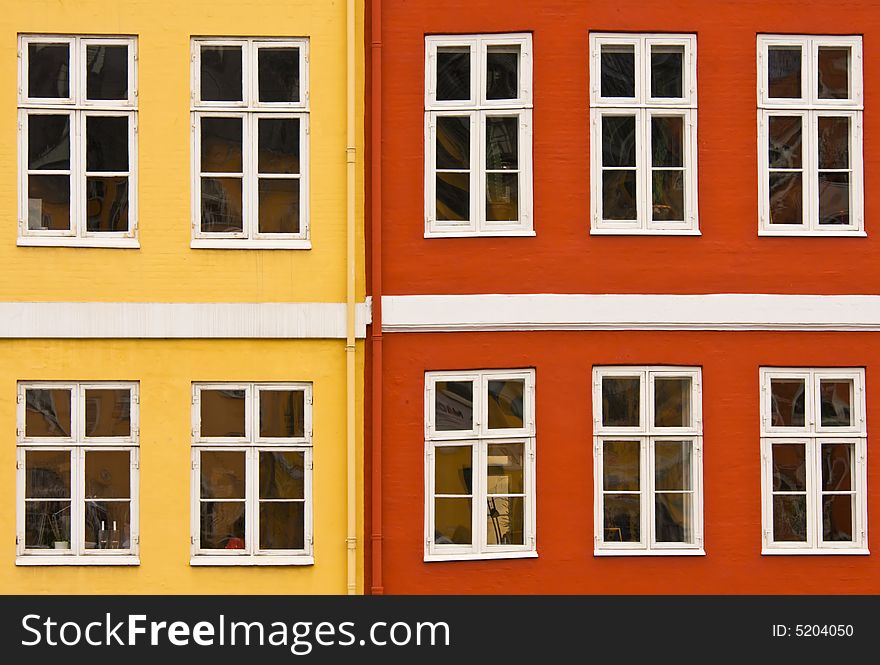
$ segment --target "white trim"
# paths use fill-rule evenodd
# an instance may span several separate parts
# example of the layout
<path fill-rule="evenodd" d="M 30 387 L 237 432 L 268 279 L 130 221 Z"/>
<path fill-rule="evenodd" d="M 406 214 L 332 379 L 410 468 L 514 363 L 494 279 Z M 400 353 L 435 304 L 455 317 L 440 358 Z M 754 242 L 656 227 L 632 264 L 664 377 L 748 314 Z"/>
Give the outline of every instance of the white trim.
<path fill-rule="evenodd" d="M 594 557 L 640 556 L 706 556 L 705 550 L 701 547 L 696 549 L 615 549 L 594 549 L 593 554 Z"/>
<path fill-rule="evenodd" d="M 109 556 L 85 556 L 79 557 L 69 556 L 65 557 L 57 556 L 21 555 L 16 557 L 15 566 L 140 566 L 140 556 L 131 555 Z"/>
<path fill-rule="evenodd" d="M 676 295 L 664 294 L 478 294 L 474 295 L 410 295 L 382 296 L 383 332 L 521 331 L 540 330 L 715 330 L 880 331 L 880 295 L 710 294 Z"/>
<path fill-rule="evenodd" d="M 74 302 L 0 302 L 0 338 L 268 338 L 294 339 L 317 338 L 344 339 L 346 335 L 346 307 L 344 303 L 212 303 Z M 371 302 L 370 298 L 356 305 L 356 337 L 366 338 L 366 326 L 371 323 Z"/>
<path fill-rule="evenodd" d="M 245 555 L 230 557 L 205 555 L 191 556 L 190 565 L 195 567 L 204 566 L 296 566 L 315 565 L 314 556 L 286 556 L 264 555 Z"/>
<path fill-rule="evenodd" d="M 468 554 L 426 554 L 423 559 L 424 562 L 461 561 L 510 559 L 538 558 L 539 555 L 537 551 L 519 551 L 517 552 L 499 552 Z"/>

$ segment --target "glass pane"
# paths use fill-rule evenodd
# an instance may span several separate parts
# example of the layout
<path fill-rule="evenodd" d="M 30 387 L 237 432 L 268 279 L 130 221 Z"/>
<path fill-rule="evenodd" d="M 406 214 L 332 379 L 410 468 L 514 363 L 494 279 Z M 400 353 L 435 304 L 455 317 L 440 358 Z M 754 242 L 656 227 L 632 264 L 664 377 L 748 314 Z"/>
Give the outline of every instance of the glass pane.
<path fill-rule="evenodd" d="M 805 423 L 804 415 L 805 401 L 805 381 L 801 379 L 771 379 L 771 419 L 773 427 L 803 427 Z"/>
<path fill-rule="evenodd" d="M 246 466 L 245 455 L 244 451 L 203 451 L 199 454 L 201 499 L 245 499 L 245 470 Z"/>
<path fill-rule="evenodd" d="M 769 88 L 768 95 L 772 98 L 798 98 L 802 97 L 801 88 L 801 46 L 796 46 L 768 47 L 768 82 Z"/>
<path fill-rule="evenodd" d="M 36 43 L 29 43 L 28 48 L 28 96 L 32 98 L 66 98 L 70 97 L 69 86 L 69 44 L 65 43 L 56 44 Z"/>
<path fill-rule="evenodd" d="M 511 443 L 509 444 L 490 444 L 487 448 L 487 469 L 488 473 L 487 494 L 519 494 L 524 493 L 524 472 L 523 468 L 524 452 L 524 443 Z"/>
<path fill-rule="evenodd" d="M 88 176 L 86 180 L 86 196 L 87 232 L 127 232 L 129 228 L 129 181 L 127 176 L 110 176 L 100 177 Z"/>
<path fill-rule="evenodd" d="M 818 47 L 818 98 L 823 99 L 849 99 L 849 67 L 850 51 L 849 47 Z"/>
<path fill-rule="evenodd" d="M 438 381 L 435 385 L 435 427 L 436 431 L 469 430 L 473 428 L 473 381 Z"/>
<path fill-rule="evenodd" d="M 300 179 L 276 179 L 260 178 L 258 185 L 258 224 L 260 233 L 300 233 Z"/>
<path fill-rule="evenodd" d="M 259 102 L 298 102 L 300 98 L 299 83 L 300 76 L 299 67 L 300 54 L 298 48 L 263 48 L 258 49 L 258 78 Z"/>
<path fill-rule="evenodd" d="M 84 532 L 86 549 L 127 549 L 131 548 L 130 535 L 130 501 L 85 501 L 85 527 Z"/>
<path fill-rule="evenodd" d="M 768 116 L 768 134 L 769 164 L 770 168 L 802 168 L 802 118 L 798 116 Z"/>
<path fill-rule="evenodd" d="M 602 166 L 623 166 L 636 167 L 636 149 L 635 116 L 602 116 Z"/>
<path fill-rule="evenodd" d="M 96 100 L 125 100 L 128 96 L 128 45 L 87 45 L 86 50 L 87 99 Z"/>
<path fill-rule="evenodd" d="M 680 116 L 652 116 L 651 121 L 652 159 L 652 167 L 683 167 L 683 134 L 684 118 Z"/>
<path fill-rule="evenodd" d="M 604 427 L 638 427 L 640 423 L 640 377 L 602 377 L 602 422 Z"/>
<path fill-rule="evenodd" d="M 658 427 L 692 427 L 691 403 L 692 381 L 690 377 L 678 377 L 674 378 L 658 377 L 654 379 L 654 424 Z"/>
<path fill-rule="evenodd" d="M 259 499 L 305 499 L 305 453 L 300 451 L 259 451 Z"/>
<path fill-rule="evenodd" d="M 121 389 L 86 389 L 85 394 L 85 435 L 91 437 L 126 437 L 131 435 L 131 389 L 123 388 Z"/>
<path fill-rule="evenodd" d="M 242 180 L 238 178 L 216 178 L 202 177 L 201 182 L 201 231 L 206 232 L 239 232 L 243 229 L 242 206 Z"/>
<path fill-rule="evenodd" d="M 820 380 L 821 423 L 822 427 L 847 427 L 852 425 L 853 382 L 849 380 Z"/>
<path fill-rule="evenodd" d="M 684 184 L 683 180 L 684 172 L 680 170 L 660 171 L 656 170 L 652 172 L 652 219 L 659 221 L 684 221 Z"/>
<path fill-rule="evenodd" d="M 445 494 L 468 495 L 472 493 L 472 446 L 437 446 L 434 451 L 435 457 L 435 494 L 441 495 Z"/>
<path fill-rule="evenodd" d="M 305 502 L 265 502 L 261 501 L 259 505 L 260 535 L 260 548 L 266 550 L 300 550 L 304 548 L 305 521 Z"/>
<path fill-rule="evenodd" d="M 773 444 L 772 449 L 772 469 L 773 491 L 806 491 L 806 471 L 805 448 L 804 444 Z"/>
<path fill-rule="evenodd" d="M 844 443 L 842 444 L 822 444 L 821 449 L 822 491 L 850 491 L 852 487 L 852 473 L 853 445 Z"/>
<path fill-rule="evenodd" d="M 523 404 L 525 385 L 525 381 L 521 379 L 499 380 L 488 381 L 488 425 L 489 429 L 522 428 L 524 415 Z"/>
<path fill-rule="evenodd" d="M 487 501 L 488 506 L 487 521 L 487 545 L 524 545 L 524 517 L 525 500 L 521 497 L 490 497 Z"/>
<path fill-rule="evenodd" d="M 683 98 L 683 78 L 684 46 L 652 46 L 651 51 L 651 96 L 655 98 Z"/>
<path fill-rule="evenodd" d="M 86 116 L 86 132 L 87 136 L 86 151 L 86 167 L 88 171 L 109 171 L 114 172 L 127 171 L 129 163 L 128 154 L 128 117 L 121 117 Z"/>
<path fill-rule="evenodd" d="M 823 509 L 822 519 L 823 523 L 823 541 L 837 541 L 852 542 L 854 530 L 853 509 L 853 495 L 828 495 L 822 497 Z"/>
<path fill-rule="evenodd" d="M 242 49 L 238 46 L 200 46 L 201 65 L 200 78 L 201 100 L 208 101 L 242 101 L 242 74 L 243 70 L 242 61 Z"/>
<path fill-rule="evenodd" d="M 850 117 L 818 116 L 818 139 L 819 169 L 849 169 L 849 151 Z"/>
<path fill-rule="evenodd" d="M 260 414 L 259 436 L 264 438 L 281 437 L 304 437 L 305 393 L 301 390 L 264 390 L 259 390 Z"/>
<path fill-rule="evenodd" d="M 637 219 L 636 180 L 636 170 L 605 170 L 602 175 L 603 179 L 603 196 L 602 203 L 603 207 L 602 218 L 608 220 L 633 220 Z"/>
<path fill-rule="evenodd" d="M 639 495 L 606 494 L 603 496 L 604 508 L 603 512 L 604 538 L 605 542 L 640 542 L 640 500 Z"/>
<path fill-rule="evenodd" d="M 771 172 L 769 176 L 770 198 L 770 224 L 803 224 L 803 204 L 802 173 L 787 173 Z"/>
<path fill-rule="evenodd" d="M 692 490 L 692 451 L 693 447 L 691 441 L 656 441 L 655 446 L 655 489 L 659 491 L 668 490 Z"/>
<path fill-rule="evenodd" d="M 486 99 L 515 99 L 519 97 L 519 86 L 518 65 L 520 57 L 520 46 L 487 46 L 487 78 Z"/>
<path fill-rule="evenodd" d="M 773 499 L 773 541 L 803 542 L 807 541 L 807 504 L 805 495 L 775 495 Z"/>
<path fill-rule="evenodd" d="M 518 169 L 518 117 L 507 117 L 491 116 L 486 118 L 486 168 L 490 170 L 513 169 Z"/>
<path fill-rule="evenodd" d="M 633 46 L 615 46 L 607 45 L 601 47 L 601 97 L 635 97 L 635 59 Z"/>
<path fill-rule="evenodd" d="M 88 500 L 92 498 L 111 499 L 126 499 L 131 497 L 130 477 L 131 457 L 130 451 L 116 451 L 90 450 L 85 453 L 85 496 Z"/>
<path fill-rule="evenodd" d="M 471 98 L 470 87 L 470 76 L 471 72 L 470 59 L 470 49 L 466 47 L 443 47 L 438 49 L 437 56 L 437 100 L 467 100 Z"/>
<path fill-rule="evenodd" d="M 466 173 L 438 173 L 436 181 L 436 208 L 438 220 L 459 221 L 469 220 L 470 190 L 470 175 Z"/>
<path fill-rule="evenodd" d="M 70 549 L 70 501 L 25 501 L 25 547 L 29 549 L 57 549 L 66 550 Z"/>
<path fill-rule="evenodd" d="M 691 493 L 656 493 L 655 498 L 655 538 L 657 542 L 693 543 L 693 497 Z"/>
<path fill-rule="evenodd" d="M 25 452 L 26 460 L 26 469 L 25 498 L 71 498 L 71 453 L 67 451 L 53 451 L 29 450 Z"/>
<path fill-rule="evenodd" d="M 641 447 L 639 441 L 603 441 L 603 490 L 608 491 L 640 491 L 640 453 Z"/>
<path fill-rule="evenodd" d="M 245 549 L 245 502 L 206 502 L 202 501 L 200 505 L 200 548 L 205 549 Z"/>
<path fill-rule="evenodd" d="M 470 118 L 466 116 L 438 116 L 436 120 L 436 169 L 462 169 L 466 170 L 470 168 Z"/>
<path fill-rule="evenodd" d="M 66 230 L 70 228 L 70 175 L 28 175 L 28 230 Z"/>
<path fill-rule="evenodd" d="M 242 173 L 242 119 L 238 117 L 201 117 L 201 172 Z"/>
<path fill-rule="evenodd" d="M 510 221 L 519 219 L 518 194 L 518 173 L 487 173 L 486 178 L 487 195 L 486 204 L 486 217 L 488 221 Z"/>
<path fill-rule="evenodd" d="M 245 426 L 245 389 L 203 389 L 199 391 L 200 415 L 200 431 L 202 437 L 244 437 L 246 433 Z"/>
<path fill-rule="evenodd" d="M 818 176 L 819 216 L 819 224 L 828 225 L 845 225 L 850 223 L 850 212 L 849 208 L 850 200 L 849 173 L 833 172 L 819 172 Z"/>
<path fill-rule="evenodd" d="M 28 114 L 28 168 L 34 170 L 70 170 L 70 115 L 64 114 L 42 115 Z"/>
<path fill-rule="evenodd" d="M 72 393 L 69 388 L 27 388 L 25 392 L 26 409 L 25 418 L 25 437 L 69 437 L 71 432 L 71 399 Z"/>
<path fill-rule="evenodd" d="M 435 498 L 435 525 L 434 542 L 439 545 L 446 544 L 471 544 L 472 540 L 471 513 L 472 498 Z"/>
<path fill-rule="evenodd" d="M 300 174 L 300 118 L 259 118 L 258 139 L 258 172 L 265 173 Z"/>

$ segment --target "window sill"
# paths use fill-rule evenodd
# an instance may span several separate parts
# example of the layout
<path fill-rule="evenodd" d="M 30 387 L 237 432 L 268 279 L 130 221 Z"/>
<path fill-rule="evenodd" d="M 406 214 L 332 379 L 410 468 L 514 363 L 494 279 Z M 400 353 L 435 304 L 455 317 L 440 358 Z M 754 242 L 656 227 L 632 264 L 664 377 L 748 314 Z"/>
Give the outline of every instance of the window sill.
<path fill-rule="evenodd" d="M 511 237 L 535 237 L 537 233 L 533 230 L 506 230 L 502 231 L 483 231 L 479 232 L 469 231 L 441 231 L 425 232 L 424 236 L 426 239 L 441 238 L 488 238 Z"/>
<path fill-rule="evenodd" d="M 644 229 L 640 228 L 626 229 L 591 228 L 590 235 L 601 236 L 613 236 L 617 235 L 624 236 L 702 236 L 700 229 Z"/>
<path fill-rule="evenodd" d="M 768 548 L 764 547 L 761 553 L 763 555 L 855 555 L 860 556 L 869 555 L 870 551 L 866 548 L 827 548 L 823 549 L 813 548 Z"/>
<path fill-rule="evenodd" d="M 262 239 L 257 240 L 240 238 L 193 238 L 189 247 L 193 249 L 258 250 L 311 250 L 311 241 L 307 239 L 274 240 Z"/>
<path fill-rule="evenodd" d="M 200 555 L 191 557 L 190 566 L 302 566 L 314 564 L 314 557 L 305 555 L 289 556 L 260 555 L 224 556 Z"/>
<path fill-rule="evenodd" d="M 535 551 L 513 551 L 511 552 L 492 552 L 461 554 L 447 554 L 437 553 L 424 555 L 424 562 L 461 561 L 490 560 L 509 559 L 537 558 L 539 554 Z"/>
<path fill-rule="evenodd" d="M 593 553 L 595 557 L 623 556 L 706 556 L 705 550 L 701 548 L 697 549 L 683 549 L 595 549 Z"/>
<path fill-rule="evenodd" d="M 102 556 L 74 555 L 45 556 L 41 555 L 18 555 L 15 562 L 16 566 L 140 566 L 139 556 L 135 555 Z"/>
<path fill-rule="evenodd" d="M 57 236 L 22 236 L 17 239 L 17 246 L 28 247 L 61 247 L 84 248 L 140 249 L 138 238 L 108 238 Z"/>
<path fill-rule="evenodd" d="M 759 229 L 758 234 L 759 237 L 821 237 L 825 238 L 836 237 L 847 237 L 860 238 L 867 237 L 867 233 L 863 230 L 852 230 L 826 231 L 822 230 L 818 231 L 807 231 L 799 229 L 789 230 L 767 230 Z"/>

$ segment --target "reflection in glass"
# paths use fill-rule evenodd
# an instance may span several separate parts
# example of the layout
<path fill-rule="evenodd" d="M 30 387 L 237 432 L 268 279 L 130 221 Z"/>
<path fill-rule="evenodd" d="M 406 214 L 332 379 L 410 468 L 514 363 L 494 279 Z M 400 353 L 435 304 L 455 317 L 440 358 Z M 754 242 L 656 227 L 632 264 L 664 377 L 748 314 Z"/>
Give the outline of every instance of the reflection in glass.
<path fill-rule="evenodd" d="M 768 96 L 772 98 L 798 98 L 802 97 L 801 72 L 801 46 L 780 46 L 768 48 Z"/>
<path fill-rule="evenodd" d="M 243 228 L 242 205 L 242 178 L 222 178 L 202 177 L 201 182 L 201 232 L 241 232 Z"/>
<path fill-rule="evenodd" d="M 70 228 L 70 175 L 36 175 L 32 174 L 27 176 L 28 186 L 28 230 L 66 230 Z"/>
<path fill-rule="evenodd" d="M 245 436 L 245 389 L 201 389 L 199 393 L 200 415 L 200 432 L 202 437 L 231 437 L 240 438 Z"/>
<path fill-rule="evenodd" d="M 259 528 L 260 532 L 259 547 L 263 550 L 302 550 L 305 546 L 305 501 L 260 501 L 259 508 Z"/>
<path fill-rule="evenodd" d="M 523 497 L 487 497 L 487 545 L 524 545 L 525 500 Z"/>
<path fill-rule="evenodd" d="M 127 388 L 118 389 L 85 389 L 85 436 L 90 437 L 128 437 L 131 433 L 131 390 Z"/>
<path fill-rule="evenodd" d="M 805 423 L 805 379 L 771 379 L 770 385 L 771 395 L 771 421 L 773 427 L 803 427 Z"/>
<path fill-rule="evenodd" d="M 263 47 L 258 49 L 258 94 L 260 102 L 298 102 L 300 94 L 299 89 L 299 48 L 273 48 Z"/>
<path fill-rule="evenodd" d="M 128 117 L 120 116 L 91 116 L 86 116 L 86 170 L 90 172 L 96 171 L 109 172 L 125 172 L 129 169 L 128 148 Z"/>
<path fill-rule="evenodd" d="M 640 441 L 603 441 L 603 490 L 608 491 L 627 491 L 638 492 L 640 488 Z"/>
<path fill-rule="evenodd" d="M 853 445 L 848 443 L 836 443 L 832 444 L 822 444 L 821 451 L 822 491 L 849 492 L 852 488 Z"/>
<path fill-rule="evenodd" d="M 526 382 L 522 379 L 511 379 L 507 380 L 500 379 L 488 381 L 488 429 L 523 428 L 523 396 Z"/>
<path fill-rule="evenodd" d="M 608 220 L 635 220 L 637 216 L 636 171 L 632 170 L 604 170 L 602 174 L 602 207 L 602 218 Z"/>
<path fill-rule="evenodd" d="M 800 169 L 802 165 L 802 118 L 798 116 L 782 116 L 774 115 L 768 117 L 768 155 L 770 168 L 785 168 Z"/>
<path fill-rule="evenodd" d="M 655 538 L 657 542 L 693 543 L 693 495 L 689 492 L 656 492 L 655 497 Z"/>
<path fill-rule="evenodd" d="M 276 451 L 260 450 L 259 455 L 259 499 L 305 499 L 305 453 L 301 451 Z"/>
<path fill-rule="evenodd" d="M 86 227 L 88 232 L 127 232 L 129 228 L 129 182 L 127 176 L 105 176 L 101 177 L 89 176 L 86 179 Z"/>
<path fill-rule="evenodd" d="M 803 224 L 803 193 L 802 172 L 770 172 L 769 177 L 770 201 L 770 224 Z"/>
<path fill-rule="evenodd" d="M 25 500 L 25 548 L 30 549 L 41 549 L 70 550 L 71 526 L 70 522 L 71 508 L 70 501 L 35 501 Z"/>
<path fill-rule="evenodd" d="M 640 377 L 602 377 L 602 423 L 604 427 L 637 427 L 640 423 Z"/>
<path fill-rule="evenodd" d="M 604 115 L 602 119 L 602 166 L 636 167 L 636 149 L 635 116 L 631 115 L 621 116 Z"/>
<path fill-rule="evenodd" d="M 130 501 L 86 500 L 85 504 L 84 525 L 84 545 L 86 549 L 109 549 L 113 550 L 130 549 L 131 545 L 130 536 Z"/>
<path fill-rule="evenodd" d="M 652 116 L 651 121 L 652 167 L 683 167 L 683 136 L 684 118 L 680 116 Z"/>
<path fill-rule="evenodd" d="M 497 170 L 518 169 L 518 117 L 491 116 L 486 118 L 486 170 Z"/>
<path fill-rule="evenodd" d="M 517 220 L 519 216 L 518 199 L 518 186 L 519 178 L 518 173 L 486 173 L 486 220 L 491 221 L 508 221 Z"/>
<path fill-rule="evenodd" d="M 303 390 L 274 390 L 261 389 L 259 393 L 259 405 L 260 413 L 259 436 L 263 438 L 283 437 L 304 437 L 305 395 Z"/>
<path fill-rule="evenodd" d="M 258 118 L 258 171 L 262 174 L 300 174 L 300 118 Z"/>
<path fill-rule="evenodd" d="M 201 495 L 202 499 L 245 499 L 245 472 L 246 466 L 245 455 L 244 451 L 210 451 L 202 450 L 199 456 L 200 479 Z"/>
<path fill-rule="evenodd" d="M 128 96 L 128 45 L 105 45 L 89 44 L 86 48 L 86 95 L 89 100 L 125 100 Z"/>
<path fill-rule="evenodd" d="M 259 451 L 259 507 L 260 549 L 303 549 L 305 532 L 305 453 L 301 451 Z"/>
<path fill-rule="evenodd" d="M 604 494 L 603 525 L 605 542 L 640 542 L 641 538 L 640 525 L 640 498 L 638 494 L 609 494 Z"/>
<path fill-rule="evenodd" d="M 817 120 L 818 124 L 818 150 L 819 160 L 818 165 L 820 170 L 829 169 L 849 169 L 849 152 L 850 118 L 845 116 L 819 116 Z"/>
<path fill-rule="evenodd" d="M 472 499 L 468 497 L 435 497 L 435 528 L 434 541 L 436 545 L 451 544 L 472 544 L 471 507 Z"/>
<path fill-rule="evenodd" d="M 471 98 L 470 65 L 470 49 L 466 47 L 439 47 L 437 53 L 437 100 L 467 100 Z"/>
<path fill-rule="evenodd" d="M 684 185 L 683 170 L 656 170 L 652 171 L 652 219 L 658 221 L 684 221 Z"/>
<path fill-rule="evenodd" d="M 773 444 L 772 449 L 772 483 L 773 491 L 806 491 L 806 461 L 804 444 L 792 444 Z"/>
<path fill-rule="evenodd" d="M 435 383 L 435 429 L 438 431 L 469 430 L 473 429 L 473 381 L 439 381 Z"/>
<path fill-rule="evenodd" d="M 126 450 L 88 450 L 85 455 L 84 491 L 86 499 L 127 499 L 131 497 L 130 469 L 131 465 L 131 453 Z"/>
<path fill-rule="evenodd" d="M 819 172 L 818 179 L 819 214 L 818 222 L 822 225 L 846 225 L 850 223 L 850 177 L 848 172 Z"/>
<path fill-rule="evenodd" d="M 201 171 L 206 173 L 210 172 L 219 173 L 242 173 L 242 119 L 238 117 L 201 117 Z"/>
<path fill-rule="evenodd" d="M 28 136 L 28 170 L 70 170 L 70 114 L 52 114 L 48 115 L 31 114 L 27 115 Z"/>
<path fill-rule="evenodd" d="M 470 166 L 470 120 L 468 116 L 437 116 L 436 121 L 436 169 L 453 169 L 468 170 Z"/>
<path fill-rule="evenodd" d="M 773 495 L 773 540 L 781 542 L 806 542 L 807 536 L 806 495 Z"/>
<path fill-rule="evenodd" d="M 692 382 L 690 377 L 655 377 L 654 382 L 654 425 L 658 427 L 688 427 L 692 426 L 691 403 Z"/>
<path fill-rule="evenodd" d="M 71 400 L 72 394 L 70 388 L 27 388 L 25 392 L 25 436 L 29 438 L 40 437 L 69 437 L 71 433 Z"/>
<path fill-rule="evenodd" d="M 601 97 L 622 97 L 631 98 L 635 96 L 635 58 L 633 46 L 602 45 L 601 50 Z"/>
<path fill-rule="evenodd" d="M 230 502 L 202 501 L 200 505 L 200 549 L 216 549 L 239 550 L 245 549 L 246 545 L 245 536 L 245 501 Z"/>
<path fill-rule="evenodd" d="M 28 450 L 24 453 L 26 458 L 25 493 L 25 499 L 66 499 L 71 497 L 71 451 L 37 450 Z"/>
<path fill-rule="evenodd" d="M 654 488 L 658 491 L 676 490 L 687 491 L 692 490 L 692 441 L 655 441 L 655 473 Z"/>
<path fill-rule="evenodd" d="M 519 87 L 518 66 L 521 49 L 517 46 L 487 46 L 486 63 L 486 98 L 491 100 L 500 99 L 515 99 L 519 97 Z"/>
<path fill-rule="evenodd" d="M 202 45 L 200 52 L 200 98 L 204 101 L 242 101 L 243 57 L 241 46 L 212 46 Z"/>
<path fill-rule="evenodd" d="M 684 46 L 652 46 L 651 51 L 651 98 L 683 98 L 683 78 Z"/>
<path fill-rule="evenodd" d="M 31 549 L 69 549 L 71 537 L 70 525 L 71 469 L 71 452 L 65 451 L 26 450 L 25 455 L 25 547 Z"/>
<path fill-rule="evenodd" d="M 437 219 L 443 221 L 469 221 L 470 199 L 470 177 L 469 173 L 438 172 L 436 178 L 436 201 Z"/>
<path fill-rule="evenodd" d="M 472 491 L 472 446 L 436 446 L 435 451 L 435 495 L 470 495 Z"/>
<path fill-rule="evenodd" d="M 300 233 L 300 180 L 296 178 L 260 178 L 258 182 L 258 229 L 260 233 Z"/>
<path fill-rule="evenodd" d="M 818 98 L 823 99 L 849 99 L 849 71 L 850 47 L 839 47 L 819 46 L 818 51 Z"/>
<path fill-rule="evenodd" d="M 69 78 L 69 43 L 29 43 L 28 48 L 28 98 L 66 98 L 70 97 Z"/>
<path fill-rule="evenodd" d="M 826 427 L 850 427 L 852 423 L 853 384 L 852 380 L 820 380 L 821 426 Z"/>
<path fill-rule="evenodd" d="M 490 444 L 487 448 L 487 467 L 488 471 L 487 486 L 487 494 L 492 495 L 524 494 L 524 443 L 507 443 L 505 444 Z"/>
<path fill-rule="evenodd" d="M 853 494 L 834 494 L 822 496 L 822 507 L 823 541 L 846 542 L 853 542 L 854 527 Z"/>

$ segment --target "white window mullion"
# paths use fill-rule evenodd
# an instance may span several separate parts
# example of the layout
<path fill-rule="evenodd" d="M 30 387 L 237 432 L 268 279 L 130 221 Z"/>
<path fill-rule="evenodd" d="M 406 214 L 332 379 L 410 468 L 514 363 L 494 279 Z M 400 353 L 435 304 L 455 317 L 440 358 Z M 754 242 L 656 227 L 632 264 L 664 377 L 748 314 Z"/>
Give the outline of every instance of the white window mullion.
<path fill-rule="evenodd" d="M 71 502 L 70 549 L 75 555 L 80 556 L 84 555 L 85 526 L 84 522 L 85 508 L 85 451 L 83 447 L 77 446 L 73 451 L 71 462 Z"/>
<path fill-rule="evenodd" d="M 649 549 L 657 546 L 656 535 L 656 516 L 655 511 L 656 501 L 655 494 L 656 490 L 655 483 L 655 440 L 652 436 L 642 440 L 641 480 L 642 488 L 642 518 L 643 526 L 641 542 L 644 548 Z"/>
<path fill-rule="evenodd" d="M 486 517 L 487 511 L 487 449 L 486 442 L 474 442 L 472 457 L 473 470 L 472 477 L 472 540 L 476 552 L 485 552 L 487 548 L 487 530 L 488 526 Z"/>
<path fill-rule="evenodd" d="M 250 446 L 245 453 L 245 519 L 246 523 L 245 530 L 246 553 L 251 556 L 259 550 L 259 449 Z"/>
<path fill-rule="evenodd" d="M 637 111 L 636 120 L 636 166 L 637 188 L 637 211 L 639 219 L 638 228 L 645 230 L 652 226 L 653 196 L 652 186 L 653 170 L 653 164 L 651 128 L 651 115 L 648 109 L 642 108 Z"/>
<path fill-rule="evenodd" d="M 474 111 L 473 116 L 476 127 L 471 131 L 472 148 L 472 153 L 474 157 L 472 161 L 471 182 L 475 184 L 471 189 L 471 225 L 479 232 L 485 231 L 487 224 L 486 210 L 487 188 L 486 160 L 487 156 L 486 149 L 486 133 L 487 116 L 484 111 Z"/>

